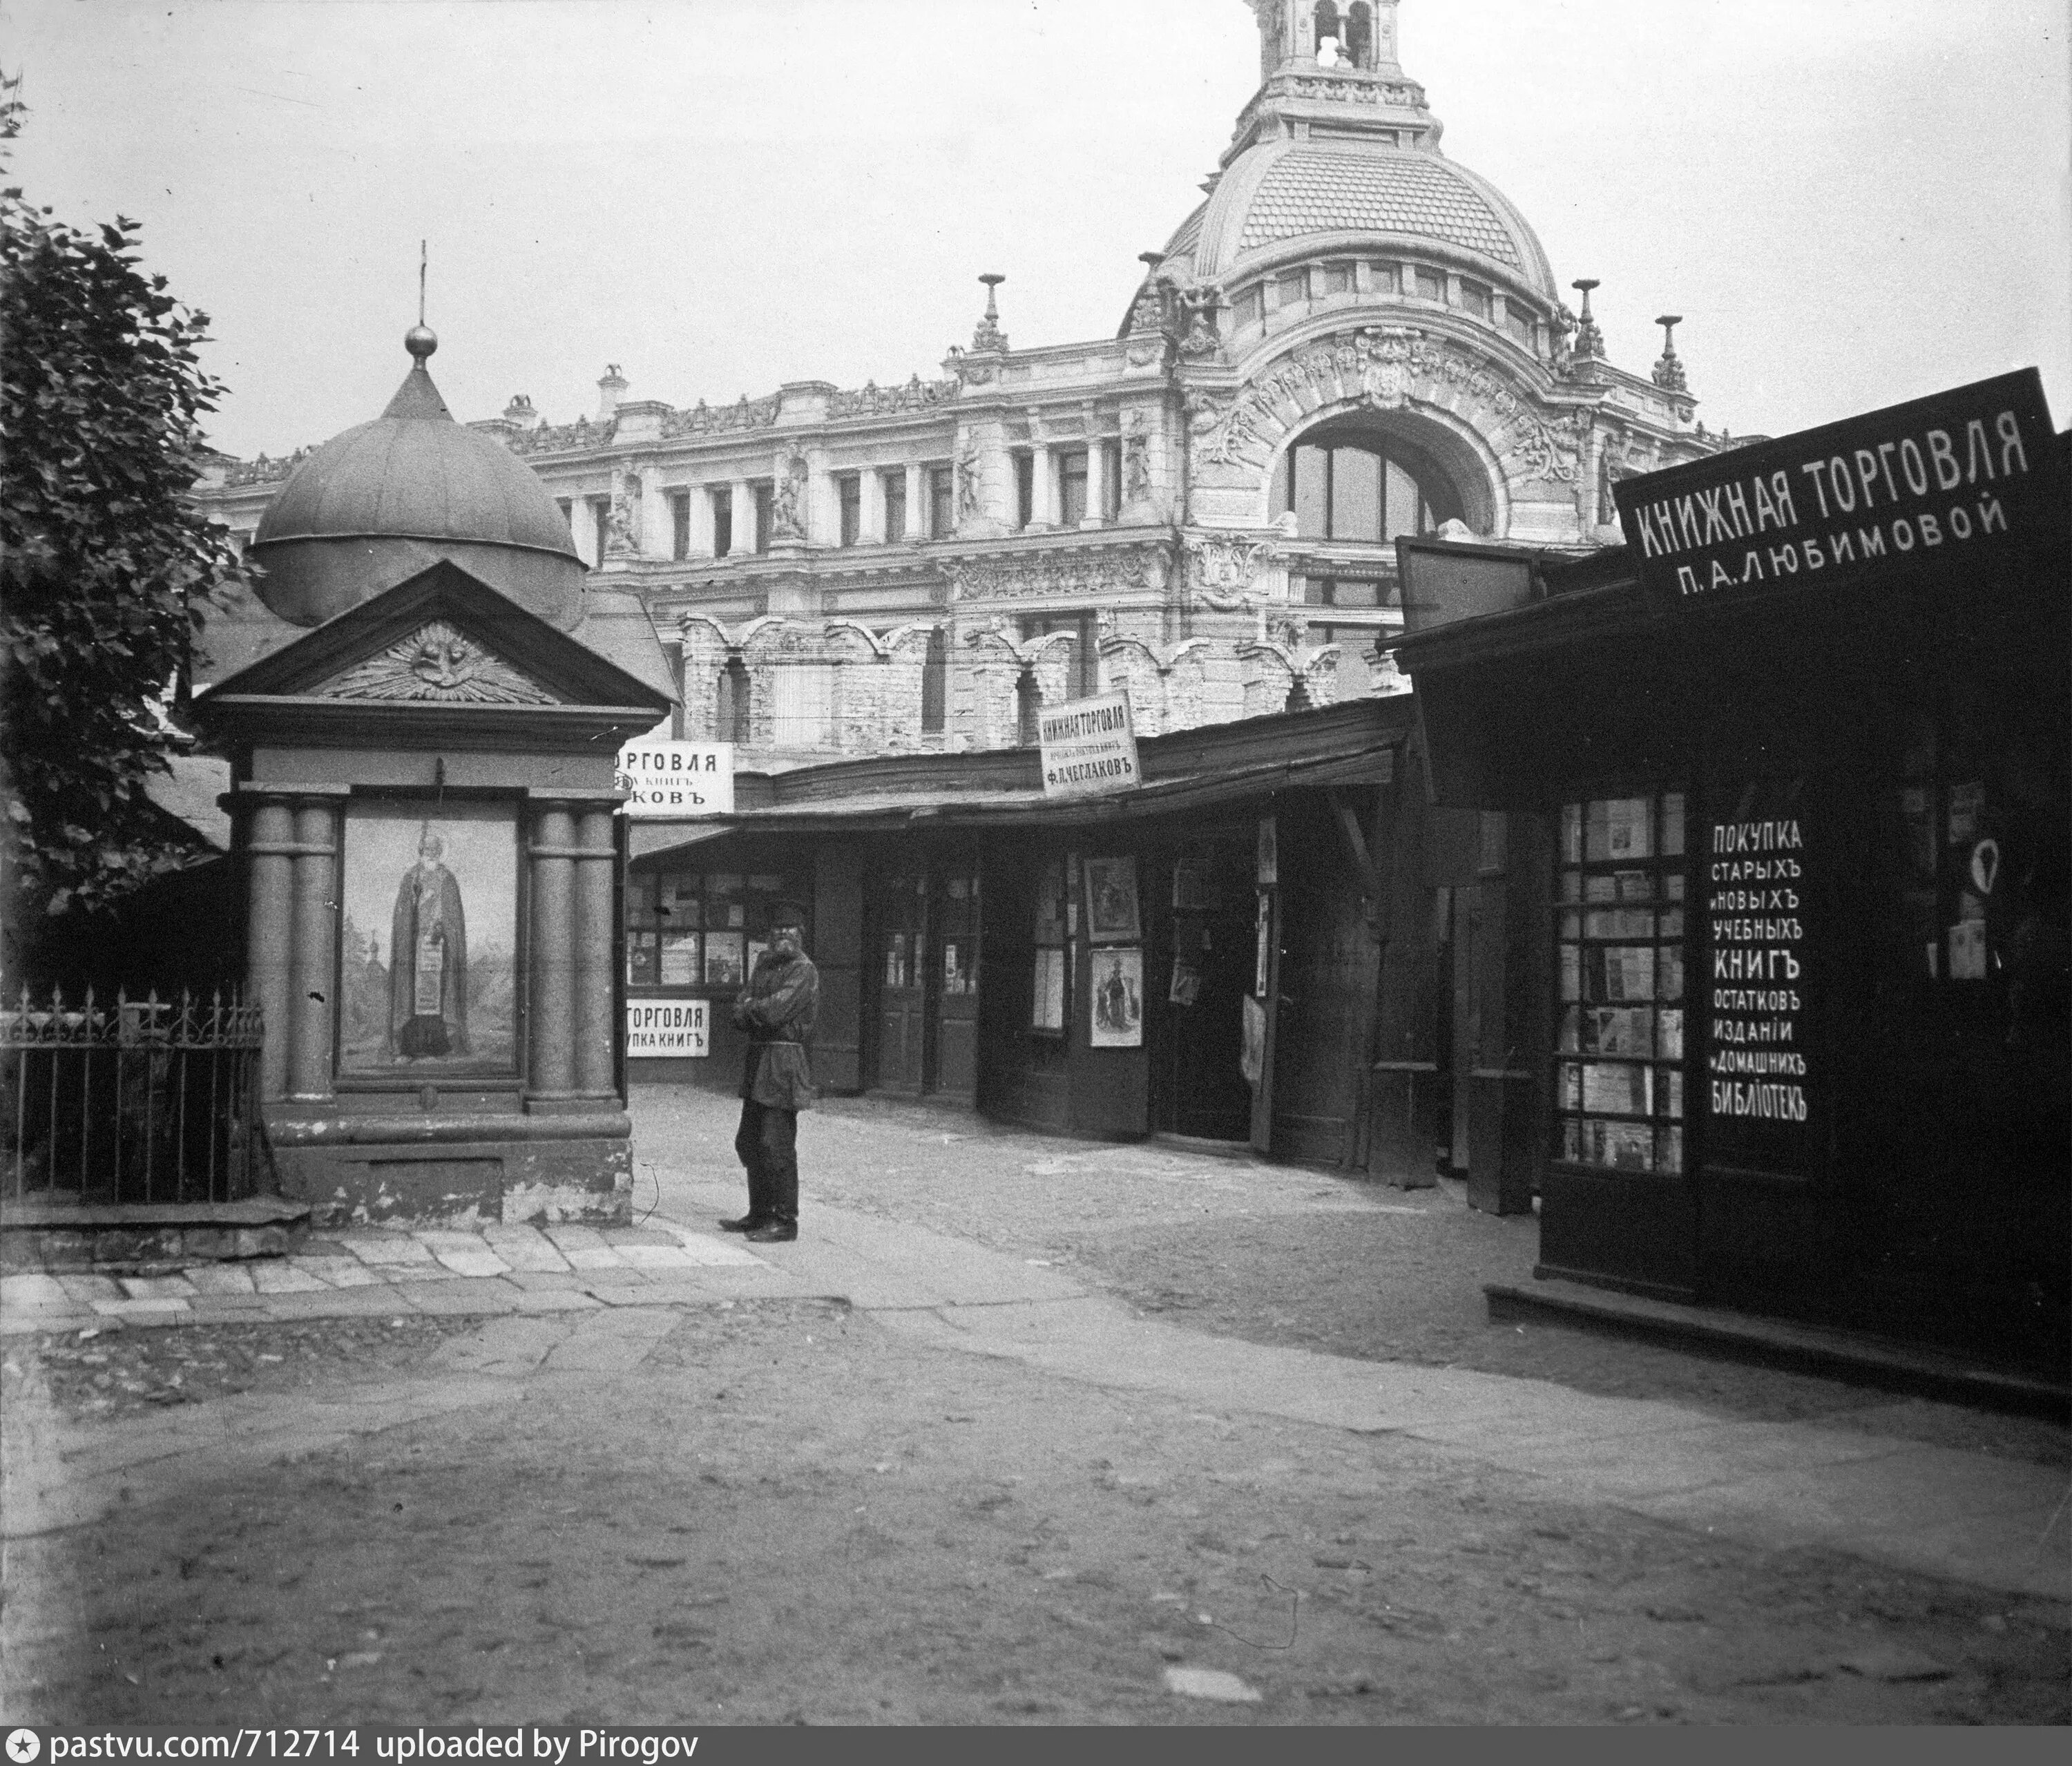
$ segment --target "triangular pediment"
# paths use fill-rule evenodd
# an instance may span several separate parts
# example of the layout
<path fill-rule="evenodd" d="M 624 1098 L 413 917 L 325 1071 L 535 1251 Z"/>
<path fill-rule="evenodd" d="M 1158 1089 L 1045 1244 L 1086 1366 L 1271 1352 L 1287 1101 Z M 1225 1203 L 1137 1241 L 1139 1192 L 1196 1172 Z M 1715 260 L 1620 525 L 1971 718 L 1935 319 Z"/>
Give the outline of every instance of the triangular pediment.
<path fill-rule="evenodd" d="M 443 561 L 316 627 L 212 687 L 196 700 L 199 710 L 210 700 L 314 699 L 450 712 L 475 706 L 655 706 L 657 717 L 668 709 L 652 687 L 450 561 Z"/>

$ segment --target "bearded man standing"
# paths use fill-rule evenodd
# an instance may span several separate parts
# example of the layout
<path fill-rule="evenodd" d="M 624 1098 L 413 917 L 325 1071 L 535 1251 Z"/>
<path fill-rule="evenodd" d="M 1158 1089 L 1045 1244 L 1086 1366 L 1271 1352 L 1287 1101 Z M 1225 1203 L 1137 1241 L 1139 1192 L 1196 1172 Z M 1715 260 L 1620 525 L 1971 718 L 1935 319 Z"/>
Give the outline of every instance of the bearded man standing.
<path fill-rule="evenodd" d="M 770 948 L 762 955 L 733 1009 L 733 1022 L 750 1036 L 740 1092 L 743 1105 L 734 1148 L 747 1173 L 750 1207 L 746 1216 L 720 1224 L 755 1242 L 785 1242 L 797 1238 L 798 1174 L 796 1141 L 798 1112 L 811 1107 L 813 1091 L 808 1050 L 816 1015 L 819 986 L 816 968 L 804 952 L 804 915 L 788 903 L 772 915 Z"/>

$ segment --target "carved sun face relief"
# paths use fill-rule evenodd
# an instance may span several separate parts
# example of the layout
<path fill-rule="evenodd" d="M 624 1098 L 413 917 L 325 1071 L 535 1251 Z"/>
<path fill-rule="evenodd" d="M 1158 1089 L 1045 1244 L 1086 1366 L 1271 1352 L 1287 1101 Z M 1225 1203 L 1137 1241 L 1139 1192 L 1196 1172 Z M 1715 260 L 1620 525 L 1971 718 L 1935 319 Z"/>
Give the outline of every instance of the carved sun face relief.
<path fill-rule="evenodd" d="M 322 690 L 326 696 L 353 699 L 462 703 L 552 704 L 554 696 L 446 620 L 435 618 L 382 651 L 342 673 Z"/>

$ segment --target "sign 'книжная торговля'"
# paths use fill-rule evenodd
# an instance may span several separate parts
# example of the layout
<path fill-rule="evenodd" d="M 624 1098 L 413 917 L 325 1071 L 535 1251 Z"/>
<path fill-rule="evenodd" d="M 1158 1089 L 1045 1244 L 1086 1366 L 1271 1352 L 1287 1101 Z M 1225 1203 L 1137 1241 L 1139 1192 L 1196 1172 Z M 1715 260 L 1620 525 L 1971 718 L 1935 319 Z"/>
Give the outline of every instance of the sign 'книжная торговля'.
<path fill-rule="evenodd" d="M 1644 585 L 1661 602 L 1685 606 L 1733 601 L 1766 589 L 1838 588 L 1887 573 L 1931 574 L 1940 566 L 1974 569 L 1990 555 L 2062 544 L 2068 524 L 2060 452 L 2037 372 L 2032 368 L 1777 440 L 1733 448 L 1697 462 L 1617 483 L 1614 491 L 1626 537 Z"/>

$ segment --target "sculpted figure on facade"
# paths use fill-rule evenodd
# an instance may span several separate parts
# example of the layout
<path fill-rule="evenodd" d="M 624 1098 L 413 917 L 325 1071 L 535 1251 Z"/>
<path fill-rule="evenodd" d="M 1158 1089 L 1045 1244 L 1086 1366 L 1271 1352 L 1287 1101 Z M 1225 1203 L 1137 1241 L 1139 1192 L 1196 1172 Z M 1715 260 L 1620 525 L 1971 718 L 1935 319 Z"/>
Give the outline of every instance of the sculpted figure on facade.
<path fill-rule="evenodd" d="M 606 518 L 606 556 L 629 556 L 637 550 L 636 526 L 639 483 L 637 479 L 629 476 L 619 478 L 614 486 Z"/>
<path fill-rule="evenodd" d="M 807 463 L 802 456 L 792 455 L 777 478 L 772 496 L 772 537 L 779 541 L 801 542 L 807 538 L 802 507 L 808 474 Z"/>
<path fill-rule="evenodd" d="M 1125 506 L 1137 505 L 1149 499 L 1153 492 L 1150 460 L 1151 425 L 1148 416 L 1141 409 L 1133 409 L 1127 413 L 1122 424 L 1122 496 Z"/>
<path fill-rule="evenodd" d="M 975 432 L 967 431 L 963 439 L 956 466 L 958 521 L 960 526 L 976 520 L 982 508 L 983 451 L 978 437 Z"/>

